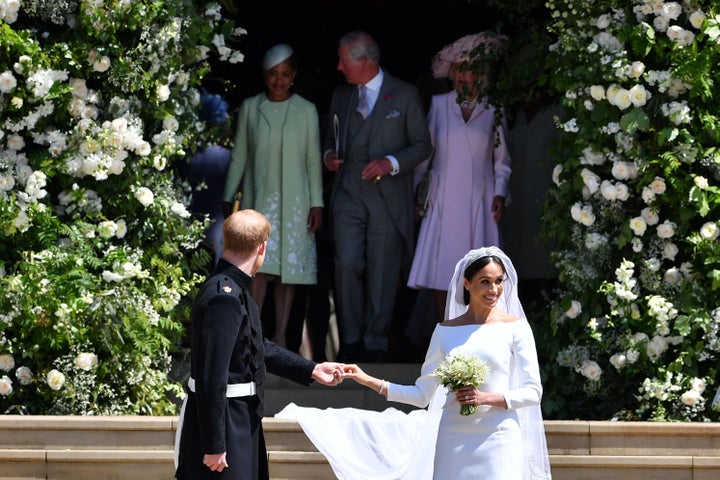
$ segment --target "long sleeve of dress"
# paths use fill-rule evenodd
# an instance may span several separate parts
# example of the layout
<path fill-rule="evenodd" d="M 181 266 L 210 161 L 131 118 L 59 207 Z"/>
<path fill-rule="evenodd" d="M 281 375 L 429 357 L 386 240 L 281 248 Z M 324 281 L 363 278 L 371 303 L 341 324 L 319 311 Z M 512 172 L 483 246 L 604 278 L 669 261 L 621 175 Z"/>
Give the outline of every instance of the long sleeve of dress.
<path fill-rule="evenodd" d="M 390 383 L 388 387 L 387 400 L 413 405 L 423 408 L 428 405 L 439 385 L 436 379 L 432 374 L 438 365 L 444 358 L 437 336 L 437 328 L 431 339 L 421 370 L 421 375 L 416 381 L 414 385 L 403 385 Z"/>
<path fill-rule="evenodd" d="M 497 143 L 493 150 L 494 191 L 496 195 L 507 197 L 508 193 L 508 187 L 511 174 L 511 159 L 508 142 L 507 129 L 506 121 L 503 119 L 502 124 L 498 126 L 496 131 L 497 137 Z"/>
<path fill-rule="evenodd" d="M 513 344 L 514 348 L 513 354 L 515 365 L 511 369 L 512 373 L 511 380 L 511 390 L 502 393 L 506 400 L 509 409 L 516 409 L 524 407 L 539 405 L 542 394 L 539 367 L 533 333 L 530 326 L 526 320 L 520 320 L 515 331 Z"/>

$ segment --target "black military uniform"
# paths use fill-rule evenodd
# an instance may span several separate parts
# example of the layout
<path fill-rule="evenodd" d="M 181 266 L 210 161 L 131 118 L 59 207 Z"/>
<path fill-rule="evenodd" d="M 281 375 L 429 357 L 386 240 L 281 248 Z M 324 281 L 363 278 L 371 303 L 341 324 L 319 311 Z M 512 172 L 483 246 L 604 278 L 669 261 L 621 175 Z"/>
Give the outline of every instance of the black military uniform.
<path fill-rule="evenodd" d="M 182 480 L 224 479 L 243 480 L 265 480 L 269 478 L 266 450 L 261 421 L 264 414 L 263 399 L 263 385 L 267 371 L 306 385 L 312 382 L 311 376 L 316 363 L 305 359 L 263 338 L 261 323 L 257 306 L 248 293 L 251 277 L 221 258 L 216 269 L 201 288 L 192 308 L 191 376 L 194 380 L 194 392 L 189 391 L 183 422 L 176 479 Z M 220 453 L 227 452 L 227 466 L 221 473 L 213 472 L 203 464 L 203 455 Z M 255 382 L 257 394 L 230 398 L 226 394 L 228 384 L 243 384 Z"/>

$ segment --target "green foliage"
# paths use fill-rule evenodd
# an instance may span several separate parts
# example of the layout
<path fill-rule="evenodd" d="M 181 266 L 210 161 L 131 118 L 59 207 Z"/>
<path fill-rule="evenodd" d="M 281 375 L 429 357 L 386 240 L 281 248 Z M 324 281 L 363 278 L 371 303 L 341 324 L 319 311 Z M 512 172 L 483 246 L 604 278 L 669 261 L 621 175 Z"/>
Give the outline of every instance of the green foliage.
<path fill-rule="evenodd" d="M 183 332 L 182 320 L 188 317 L 188 300 L 205 272 L 208 256 L 199 246 L 207 221 L 192 218 L 188 210 L 191 189 L 175 174 L 177 162 L 187 162 L 186 152 L 205 140 L 205 126 L 198 117 L 199 83 L 208 70 L 208 54 L 216 55 L 220 60 L 241 61 L 242 55 L 224 44 L 244 32 L 223 19 L 217 3 L 176 0 L 142 0 L 106 2 L 27 0 L 14 13 L 9 7 L 0 11 L 0 412 L 35 414 L 174 414 L 176 406 L 170 399 L 182 389 L 168 378 L 170 355 Z"/>
<path fill-rule="evenodd" d="M 719 56 L 717 5 L 708 1 L 682 2 L 549 0 L 550 33 L 558 39 L 551 47 L 552 84 L 564 97 L 565 119 L 557 125 L 564 131 L 554 175 L 554 185 L 544 211 L 544 235 L 556 244 L 554 259 L 560 270 L 561 285 L 552 308 L 552 335 L 546 332 L 550 363 L 544 363 L 545 411 L 553 417 L 566 418 L 672 421 L 718 421 L 720 414 L 710 406 L 718 384 L 716 365 L 720 356 L 720 306 L 718 299 L 720 257 L 720 168 L 717 160 L 720 99 L 715 80 Z"/>

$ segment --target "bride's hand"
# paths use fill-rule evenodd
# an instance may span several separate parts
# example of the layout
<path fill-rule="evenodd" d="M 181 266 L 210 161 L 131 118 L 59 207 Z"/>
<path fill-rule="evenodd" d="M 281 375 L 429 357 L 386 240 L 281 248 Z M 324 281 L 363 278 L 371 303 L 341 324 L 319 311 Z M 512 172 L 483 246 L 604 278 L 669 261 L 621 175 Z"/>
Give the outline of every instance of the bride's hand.
<path fill-rule="evenodd" d="M 371 377 L 362 370 L 358 365 L 354 364 L 345 364 L 343 367 L 343 377 L 351 379 L 362 385 L 366 385 L 368 381 Z"/>

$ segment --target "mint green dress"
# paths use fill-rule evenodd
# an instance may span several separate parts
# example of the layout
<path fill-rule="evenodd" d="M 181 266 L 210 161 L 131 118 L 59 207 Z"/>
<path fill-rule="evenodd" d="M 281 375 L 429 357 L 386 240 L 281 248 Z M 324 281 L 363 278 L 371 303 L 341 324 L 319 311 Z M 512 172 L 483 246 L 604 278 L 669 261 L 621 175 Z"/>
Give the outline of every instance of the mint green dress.
<path fill-rule="evenodd" d="M 234 146 L 223 198 L 231 203 L 237 191 L 243 192 L 241 208 L 251 208 L 263 213 L 271 223 L 272 229 L 266 252 L 266 257 L 260 273 L 279 276 L 282 282 L 288 284 L 316 284 L 317 267 L 315 237 L 307 228 L 307 219 L 311 207 L 323 207 L 321 161 L 318 116 L 315 106 L 310 102 L 297 95 L 293 95 L 287 100 L 280 102 L 271 102 L 264 93 L 245 100 L 240 107 Z"/>

